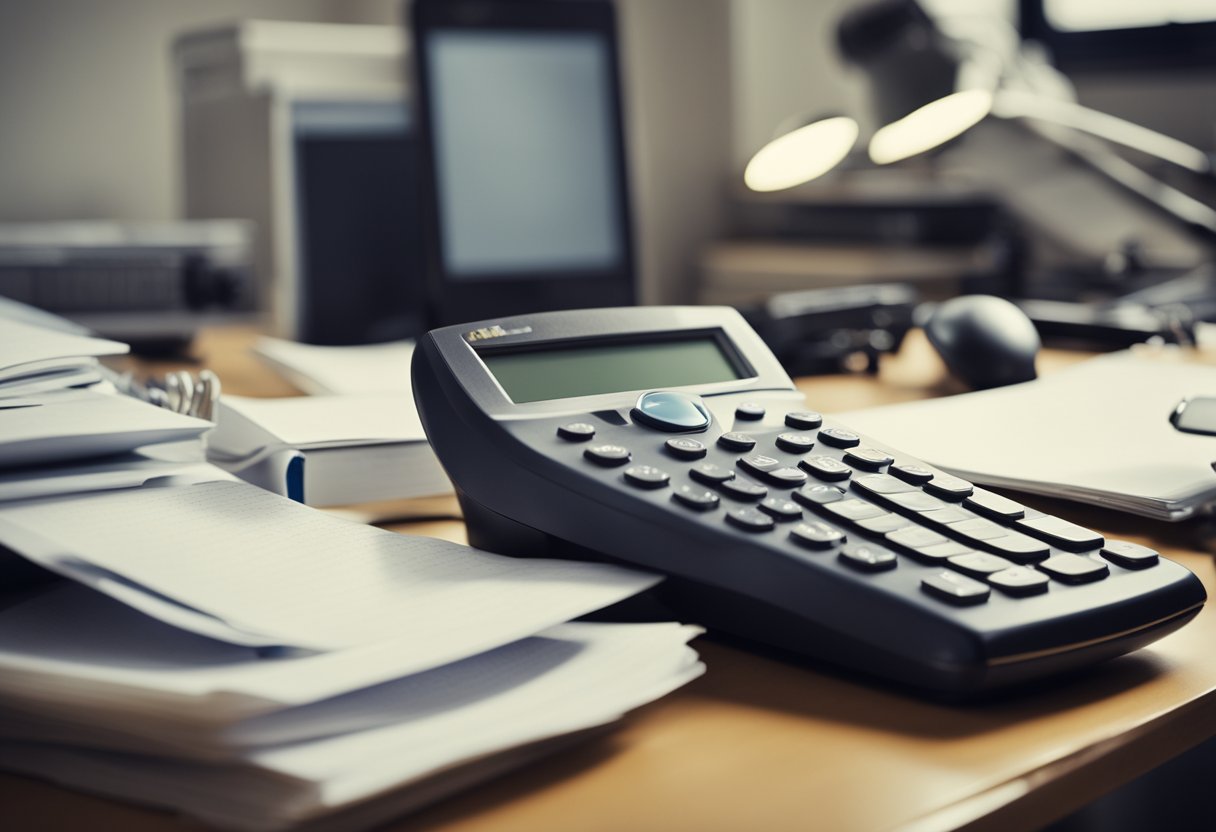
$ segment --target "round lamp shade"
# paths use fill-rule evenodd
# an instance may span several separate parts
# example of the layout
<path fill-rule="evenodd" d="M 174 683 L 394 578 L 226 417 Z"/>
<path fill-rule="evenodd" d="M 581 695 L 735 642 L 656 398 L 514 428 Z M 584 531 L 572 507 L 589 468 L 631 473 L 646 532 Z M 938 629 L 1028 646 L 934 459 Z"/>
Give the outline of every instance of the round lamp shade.
<path fill-rule="evenodd" d="M 993 95 L 985 90 L 973 89 L 950 94 L 923 106 L 904 117 L 877 130 L 871 138 L 868 150 L 871 161 L 880 165 L 893 163 L 936 148 L 957 137 L 985 118 L 992 111 Z"/>
<path fill-rule="evenodd" d="M 848 154 L 855 143 L 859 133 L 858 123 L 850 117 L 840 116 L 816 121 L 778 137 L 759 150 L 748 163 L 744 173 L 745 184 L 753 191 L 767 192 L 787 189 L 819 177 L 839 164 Z"/>

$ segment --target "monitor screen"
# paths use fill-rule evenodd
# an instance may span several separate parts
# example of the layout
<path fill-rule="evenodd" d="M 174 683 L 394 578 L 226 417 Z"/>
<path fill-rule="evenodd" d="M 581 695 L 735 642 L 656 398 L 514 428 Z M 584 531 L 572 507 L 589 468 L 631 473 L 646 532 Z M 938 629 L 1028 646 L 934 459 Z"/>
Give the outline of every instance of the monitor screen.
<path fill-rule="evenodd" d="M 487 352 L 480 355 L 490 372 L 513 402 L 518 404 L 634 390 L 649 390 L 737 380 L 744 377 L 714 336 L 709 336 L 675 340 L 571 346 L 504 353 Z"/>
<path fill-rule="evenodd" d="M 595 32 L 468 29 L 437 29 L 427 34 L 425 57 L 432 94 L 433 148 L 440 234 L 440 254 L 445 272 L 454 279 L 549 273 L 575 278 L 579 273 L 621 270 L 625 256 L 615 142 L 613 68 L 608 37 Z"/>

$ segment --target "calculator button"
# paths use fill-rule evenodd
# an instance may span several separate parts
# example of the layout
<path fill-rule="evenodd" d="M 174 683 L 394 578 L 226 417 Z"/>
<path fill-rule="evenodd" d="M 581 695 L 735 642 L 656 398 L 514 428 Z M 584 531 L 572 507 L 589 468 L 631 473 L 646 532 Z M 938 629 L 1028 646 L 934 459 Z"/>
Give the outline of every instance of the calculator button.
<path fill-rule="evenodd" d="M 751 402 L 745 402 L 736 407 L 735 414 L 736 419 L 748 421 L 757 421 L 763 419 L 765 412 L 765 408 L 759 404 Z"/>
<path fill-rule="evenodd" d="M 887 471 L 892 474 L 907 482 L 917 485 L 922 485 L 931 480 L 936 473 L 923 466 L 909 463 L 893 463 Z"/>
<path fill-rule="evenodd" d="M 768 480 L 773 484 L 784 487 L 794 487 L 799 486 L 807 481 L 807 475 L 802 471 L 796 468 L 786 467 L 769 472 L 767 475 Z"/>
<path fill-rule="evenodd" d="M 1012 500 L 984 489 L 976 488 L 970 497 L 964 499 L 964 505 L 978 513 L 999 521 L 1010 521 L 1019 519 L 1025 516 L 1025 506 Z"/>
<path fill-rule="evenodd" d="M 557 434 L 562 438 L 571 441 L 585 441 L 590 439 L 595 435 L 596 429 L 592 424 L 584 422 L 575 422 L 557 427 Z"/>
<path fill-rule="evenodd" d="M 949 524 L 948 530 L 952 533 L 974 542 L 982 542 L 993 539 L 1006 537 L 1009 533 L 1007 529 L 990 520 L 983 518 L 975 518 Z"/>
<path fill-rule="evenodd" d="M 952 524 L 961 523 L 965 521 L 978 518 L 973 514 L 953 505 L 947 505 L 941 508 L 920 512 L 919 517 L 925 523 L 939 528 Z M 1008 533 L 1002 528 L 998 537 Z"/>
<path fill-rule="evenodd" d="M 673 498 L 682 505 L 698 511 L 708 511 L 717 507 L 721 500 L 715 492 L 694 485 L 684 484 L 677 487 L 673 492 Z"/>
<path fill-rule="evenodd" d="M 787 432 L 777 436 L 775 442 L 776 446 L 782 450 L 792 453 L 800 454 L 808 452 L 812 449 L 815 443 L 813 437 L 807 434 L 791 433 Z"/>
<path fill-rule="evenodd" d="M 1003 537 L 987 539 L 983 543 L 983 547 L 1019 563 L 1026 563 L 1036 561 L 1046 557 L 1050 554 L 1050 549 L 1046 544 L 1021 534 L 1011 533 Z"/>
<path fill-rule="evenodd" d="M 965 574 L 978 578 L 985 578 L 989 575 L 1014 567 L 1014 563 L 995 555 L 977 552 L 955 555 L 947 560 L 949 566 Z"/>
<path fill-rule="evenodd" d="M 1147 547 L 1124 541 L 1107 541 L 1101 551 L 1102 556 L 1113 563 L 1128 568 L 1144 568 L 1155 565 L 1159 559 L 1158 552 Z"/>
<path fill-rule="evenodd" d="M 924 486 L 926 491 L 949 500 L 961 500 L 973 493 L 975 487 L 970 483 L 955 476 L 944 474 L 937 474 L 928 482 Z"/>
<path fill-rule="evenodd" d="M 606 444 L 587 447 L 584 451 L 584 457 L 604 467 L 613 467 L 628 463 L 631 458 L 631 453 L 627 448 L 617 445 Z"/>
<path fill-rule="evenodd" d="M 1043 593 L 1047 591 L 1049 581 L 1046 575 L 1034 569 L 1023 566 L 1012 566 L 1007 569 L 987 575 L 986 579 L 989 584 L 1009 595 L 1019 597 Z"/>
<path fill-rule="evenodd" d="M 1079 552 L 1102 546 L 1105 539 L 1100 535 L 1083 527 L 1057 517 L 1045 515 L 1036 518 L 1019 520 L 1014 526 L 1024 531 L 1062 549 Z"/>
<path fill-rule="evenodd" d="M 878 506 L 863 500 L 854 498 L 834 502 L 824 505 L 824 510 L 843 520 L 854 522 L 887 514 L 885 510 Z"/>
<path fill-rule="evenodd" d="M 722 481 L 718 486 L 722 494 L 735 500 L 753 502 L 761 499 L 767 496 L 768 490 L 764 487 L 741 479 Z"/>
<path fill-rule="evenodd" d="M 738 462 L 739 466 L 750 473 L 772 484 L 785 487 L 796 487 L 806 482 L 807 474 L 796 468 L 786 466 L 779 460 L 762 455 L 752 455 L 741 458 Z"/>
<path fill-rule="evenodd" d="M 732 509 L 726 515 L 726 521 L 730 524 L 747 531 L 754 532 L 763 532 L 772 530 L 775 525 L 773 518 L 766 514 L 750 507 Z"/>
<path fill-rule="evenodd" d="M 856 521 L 856 525 L 860 528 L 875 535 L 883 535 L 912 525 L 912 521 L 898 514 L 888 512 L 884 514 Z"/>
<path fill-rule="evenodd" d="M 795 503 L 785 498 L 773 496 L 763 500 L 759 505 L 759 509 L 779 521 L 790 521 L 799 519 L 802 515 L 801 508 Z"/>
<path fill-rule="evenodd" d="M 1095 581 L 1105 577 L 1110 573 L 1107 564 L 1092 558 L 1074 554 L 1065 553 L 1054 556 L 1038 564 L 1036 567 L 1061 582 L 1074 584 Z"/>
<path fill-rule="evenodd" d="M 815 521 L 798 523 L 790 532 L 790 537 L 798 543 L 808 548 L 817 549 L 826 549 L 844 543 L 847 539 L 844 533 L 823 522 Z"/>
<path fill-rule="evenodd" d="M 974 554 L 974 550 L 957 541 L 947 541 L 917 548 L 913 550 L 916 557 L 924 562 L 943 562 L 955 557 L 964 556 L 970 554 Z"/>
<path fill-rule="evenodd" d="M 856 467 L 871 471 L 877 471 L 892 462 L 893 458 L 884 452 L 869 448 L 857 448 L 847 452 L 844 456 L 844 460 Z"/>
<path fill-rule="evenodd" d="M 963 575 L 944 571 L 924 578 L 921 585 L 923 590 L 935 597 L 953 604 L 962 605 L 977 604 L 986 601 L 990 594 L 990 588 L 985 584 Z"/>
<path fill-rule="evenodd" d="M 664 487 L 670 482 L 670 475 L 657 467 L 646 465 L 628 467 L 624 472 L 624 477 L 627 483 L 638 488 L 649 489 L 655 489 Z"/>
<path fill-rule="evenodd" d="M 823 423 L 823 419 L 822 415 L 816 412 L 808 411 L 798 411 L 787 413 L 784 418 L 784 421 L 787 426 L 800 430 L 812 430 L 820 427 Z"/>
<path fill-rule="evenodd" d="M 896 555 L 888 550 L 867 544 L 854 544 L 843 546 L 838 556 L 841 562 L 861 571 L 874 572 L 895 568 L 898 562 Z"/>
<path fill-rule="evenodd" d="M 841 448 L 848 448 L 856 446 L 860 444 L 860 437 L 856 434 L 846 430 L 838 428 L 823 428 L 818 434 L 820 440 L 825 443 L 834 447 Z"/>
<path fill-rule="evenodd" d="M 640 396 L 630 414 L 635 421 L 660 430 L 669 431 L 690 431 L 703 429 L 709 426 L 710 418 L 708 409 L 699 397 L 685 393 L 670 391 L 645 392 Z"/>
<path fill-rule="evenodd" d="M 694 467 L 689 471 L 690 477 L 694 480 L 707 485 L 716 485 L 735 478 L 735 471 L 713 463 L 704 463 Z"/>
<path fill-rule="evenodd" d="M 800 460 L 798 464 L 804 470 L 820 479 L 830 481 L 839 481 L 847 479 L 852 476 L 854 470 L 833 457 L 823 456 L 817 456 L 806 459 Z"/>
<path fill-rule="evenodd" d="M 884 474 L 867 474 L 854 479 L 853 488 L 875 495 L 885 495 L 914 492 L 916 487 Z"/>
<path fill-rule="evenodd" d="M 948 503 L 936 497 L 917 491 L 901 494 L 883 495 L 886 501 L 905 509 L 917 512 L 924 512 L 947 507 Z"/>
<path fill-rule="evenodd" d="M 756 441 L 753 437 L 745 433 L 737 432 L 728 432 L 721 435 L 718 439 L 718 444 L 727 449 L 737 451 L 748 451 L 755 447 Z"/>
<path fill-rule="evenodd" d="M 763 474 L 770 471 L 784 466 L 781 460 L 761 454 L 754 454 L 742 457 L 737 462 L 739 467 L 753 474 Z"/>
<path fill-rule="evenodd" d="M 833 486 L 820 484 L 811 484 L 803 487 L 792 493 L 792 498 L 806 506 L 811 507 L 818 505 L 824 505 L 842 500 L 845 493 Z"/>
<path fill-rule="evenodd" d="M 916 550 L 921 548 L 951 542 L 945 537 L 932 530 L 917 526 L 914 526 L 891 532 L 886 535 L 886 541 L 906 549 Z"/>
<path fill-rule="evenodd" d="M 665 449 L 672 456 L 678 459 L 687 460 L 702 458 L 707 454 L 707 446 L 702 441 L 684 437 L 669 438 L 665 443 Z"/>

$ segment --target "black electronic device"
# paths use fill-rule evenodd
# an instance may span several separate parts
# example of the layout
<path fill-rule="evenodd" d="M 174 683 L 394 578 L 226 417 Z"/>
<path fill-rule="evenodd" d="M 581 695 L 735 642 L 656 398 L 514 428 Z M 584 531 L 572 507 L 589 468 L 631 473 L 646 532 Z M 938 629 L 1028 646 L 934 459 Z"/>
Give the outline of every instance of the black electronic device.
<path fill-rule="evenodd" d="M 236 220 L 187 220 L 183 221 L 129 223 L 94 221 L 0 224 L 0 295 L 69 318 L 99 334 L 128 342 L 137 353 L 170 354 L 184 350 L 202 325 L 249 323 L 254 319 L 256 288 L 253 263 L 253 231 L 249 223 Z"/>
<path fill-rule="evenodd" d="M 414 393 L 430 443 L 457 487 L 472 545 L 509 554 L 606 559 L 668 574 L 657 595 L 675 616 L 753 640 L 943 694 L 964 696 L 1061 672 L 1131 651 L 1178 628 L 1198 612 L 1207 596 L 1195 575 L 1142 546 L 1112 540 L 964 482 L 816 414 L 754 331 L 730 308 L 648 308 L 556 312 L 500 318 L 434 330 L 421 339 L 412 362 Z"/>
<path fill-rule="evenodd" d="M 775 294 L 761 305 L 740 310 L 788 373 L 803 375 L 862 370 L 877 373 L 880 355 L 896 352 L 912 325 L 919 295 L 912 287 L 900 284 L 874 284 L 865 286 L 832 287 Z"/>
<path fill-rule="evenodd" d="M 1216 436 L 1216 396 L 1196 396 L 1182 399 L 1170 415 L 1171 424 L 1178 430 L 1182 432 L 1213 436 Z"/>
<path fill-rule="evenodd" d="M 427 227 L 427 270 L 435 316 L 439 324 L 535 310 L 630 304 L 636 299 L 613 4 L 602 0 L 571 3 L 558 0 L 415 0 L 411 8 Z"/>

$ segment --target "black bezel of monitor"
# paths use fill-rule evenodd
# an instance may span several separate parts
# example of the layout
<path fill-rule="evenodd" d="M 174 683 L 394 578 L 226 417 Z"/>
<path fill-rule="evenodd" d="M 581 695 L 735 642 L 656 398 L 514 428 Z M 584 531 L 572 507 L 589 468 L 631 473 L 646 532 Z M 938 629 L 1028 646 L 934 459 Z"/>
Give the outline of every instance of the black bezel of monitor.
<path fill-rule="evenodd" d="M 1051 26 L 1044 9 L 1044 0 L 1019 0 L 1019 30 L 1023 39 L 1041 42 L 1048 49 L 1054 63 L 1065 71 L 1172 69 L 1194 67 L 1216 67 L 1216 22 L 1202 22 L 1095 31 L 1060 31 Z"/>
<path fill-rule="evenodd" d="M 495 316 L 561 309 L 633 305 L 636 301 L 634 254 L 630 218 L 619 63 L 614 6 L 609 1 L 513 0 L 507 3 L 490 0 L 416 0 L 411 5 L 412 48 L 420 149 L 423 161 L 424 247 L 433 325 L 445 325 Z M 475 276 L 462 274 L 454 279 L 445 266 L 439 216 L 440 194 L 435 158 L 431 81 L 428 66 L 429 35 L 436 30 L 570 32 L 595 34 L 604 37 L 609 65 L 609 93 L 613 131 L 612 144 L 620 254 L 616 268 L 600 270 L 570 270 L 532 274 L 511 271 Z"/>

